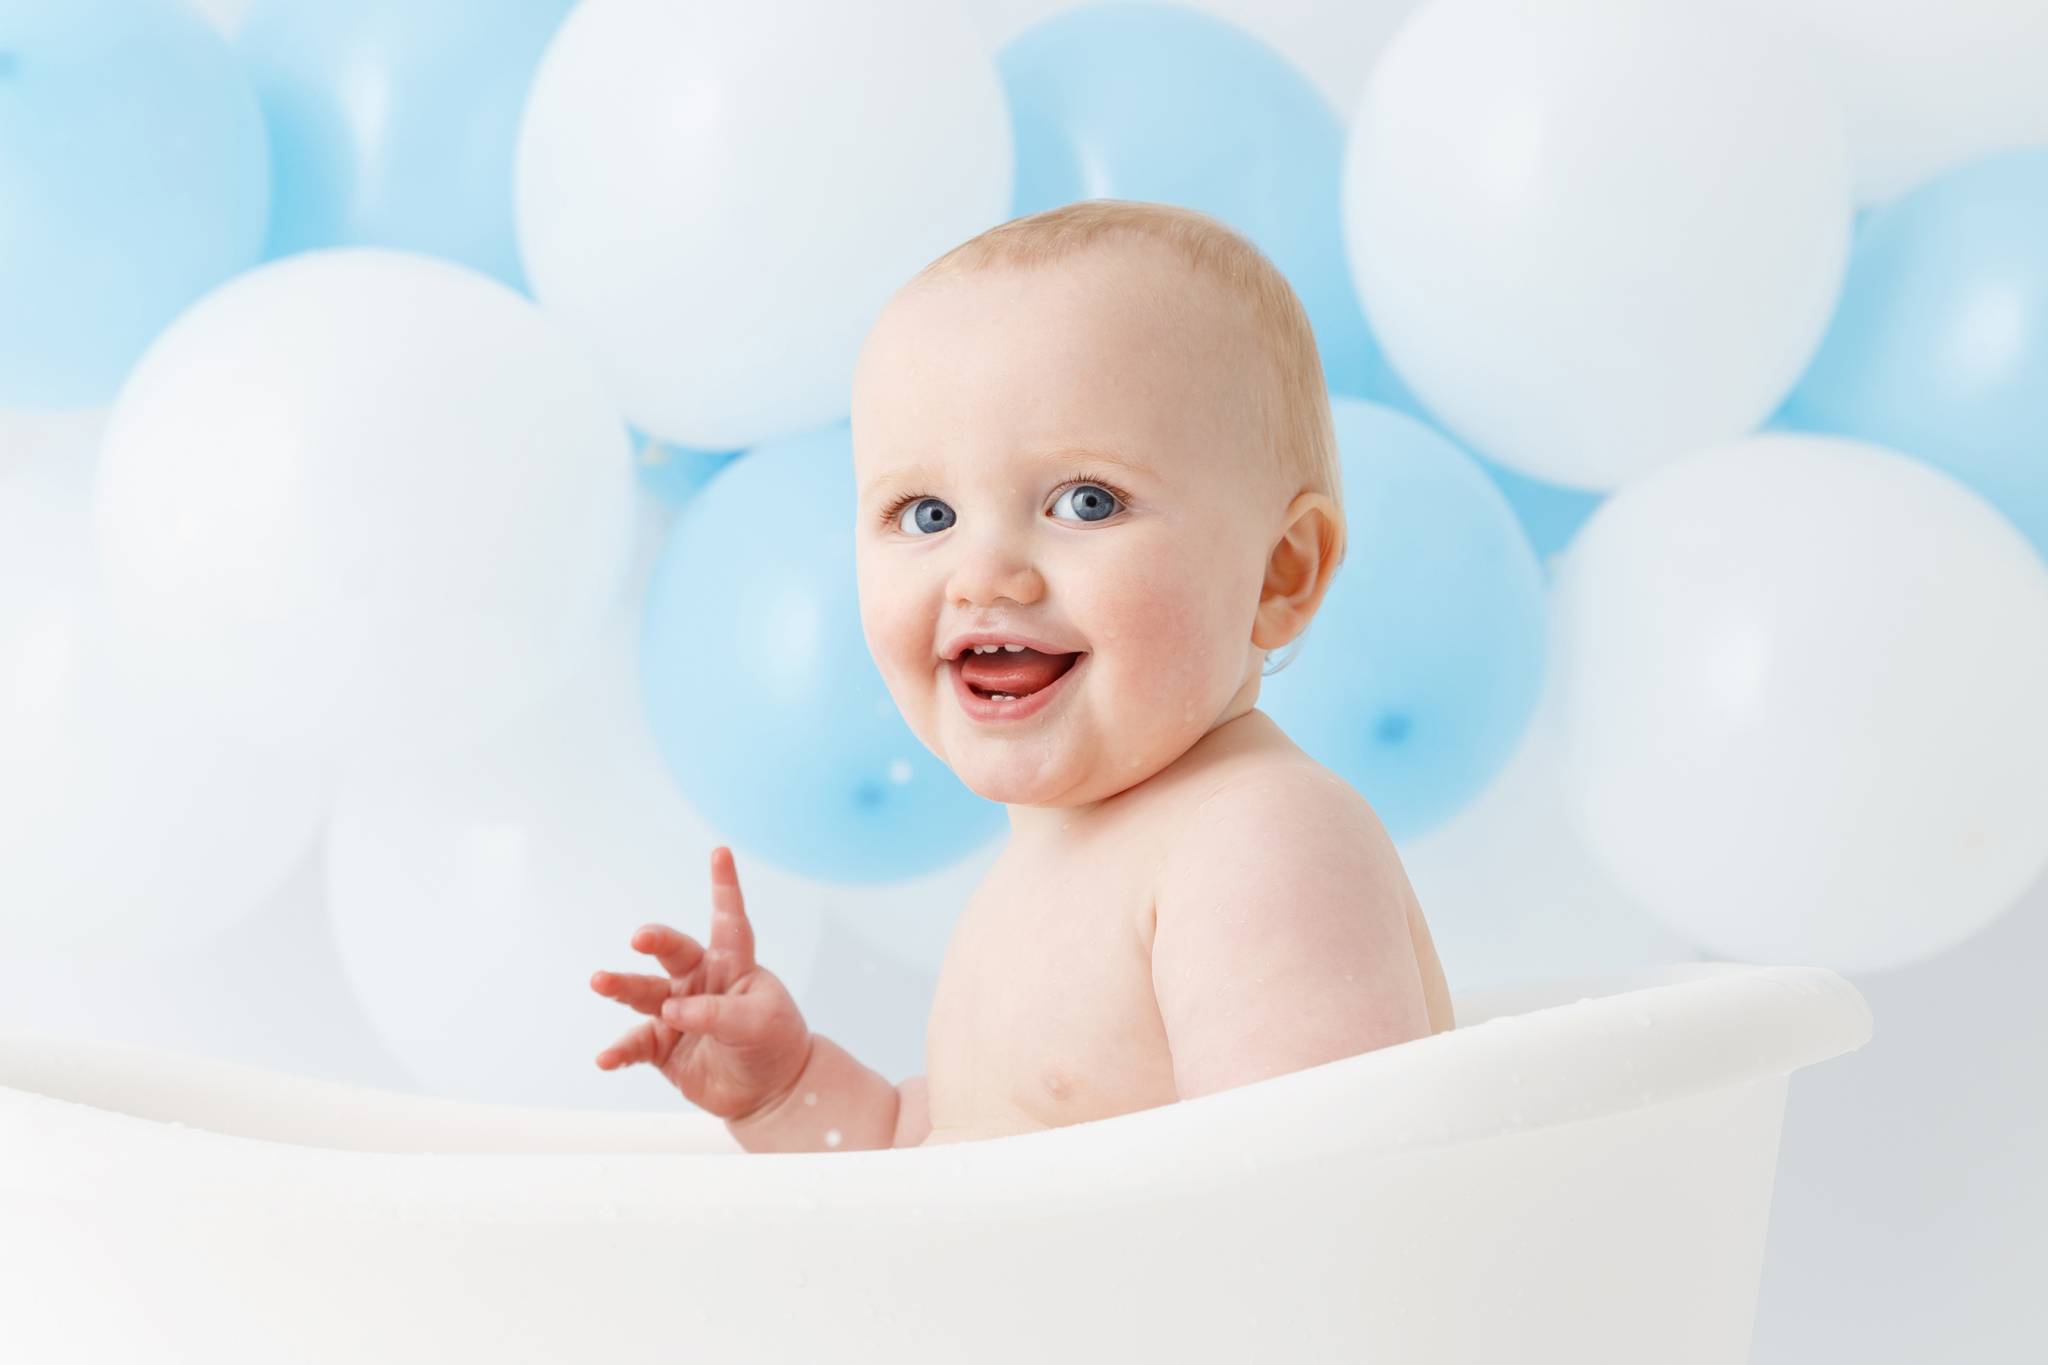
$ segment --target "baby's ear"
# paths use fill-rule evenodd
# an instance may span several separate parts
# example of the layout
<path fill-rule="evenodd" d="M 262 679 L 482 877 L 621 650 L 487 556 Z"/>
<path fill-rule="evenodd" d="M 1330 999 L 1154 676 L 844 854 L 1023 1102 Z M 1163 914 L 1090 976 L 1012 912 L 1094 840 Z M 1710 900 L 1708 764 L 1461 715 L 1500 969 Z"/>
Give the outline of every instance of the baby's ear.
<path fill-rule="evenodd" d="M 1283 531 L 1267 558 L 1261 601 L 1254 622 L 1252 644 L 1267 651 L 1280 647 L 1300 634 L 1318 609 L 1342 557 L 1341 536 L 1333 502 L 1327 495 L 1311 491 L 1299 494 L 1288 506 Z"/>

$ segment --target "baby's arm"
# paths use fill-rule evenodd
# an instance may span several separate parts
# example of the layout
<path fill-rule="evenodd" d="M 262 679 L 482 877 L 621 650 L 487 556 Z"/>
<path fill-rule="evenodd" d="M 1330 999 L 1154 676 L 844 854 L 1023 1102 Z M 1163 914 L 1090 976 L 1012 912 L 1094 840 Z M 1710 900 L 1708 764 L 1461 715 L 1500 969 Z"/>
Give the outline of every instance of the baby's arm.
<path fill-rule="evenodd" d="M 748 1152 L 802 1152 L 862 1150 L 919 1145 L 930 1128 L 924 1078 L 919 1075 L 896 1087 L 824 1035 L 812 1032 L 810 1054 L 793 1087 L 748 1116 L 726 1122 L 729 1131 Z"/>
<path fill-rule="evenodd" d="M 1242 778 L 1208 797 L 1181 829 L 1163 864 L 1156 894 L 1152 973 L 1180 1099 L 1189 1099 L 1427 1035 L 1432 1031 L 1407 915 L 1414 897 L 1391 841 L 1362 799 L 1327 776 L 1306 771 Z"/>

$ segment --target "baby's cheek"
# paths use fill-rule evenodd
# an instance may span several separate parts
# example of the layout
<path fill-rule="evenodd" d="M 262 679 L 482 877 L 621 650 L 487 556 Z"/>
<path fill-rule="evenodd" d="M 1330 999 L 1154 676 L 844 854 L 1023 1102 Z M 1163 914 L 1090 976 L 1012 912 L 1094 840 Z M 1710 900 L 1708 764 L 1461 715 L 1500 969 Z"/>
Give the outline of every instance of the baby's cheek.
<path fill-rule="evenodd" d="M 1159 617 L 1197 653 L 1212 661 L 1226 654 L 1239 655 L 1246 640 L 1259 586 L 1256 573 L 1248 576 L 1238 563 L 1236 547 L 1219 535 L 1206 554 L 1193 555 L 1182 561 L 1159 588 Z"/>
<path fill-rule="evenodd" d="M 900 708 L 905 707 L 919 685 L 929 680 L 915 673 L 915 665 L 931 652 L 928 628 L 921 634 L 913 615 L 904 608 L 902 594 L 893 594 L 864 579 L 860 599 L 862 630 L 871 656 Z"/>
<path fill-rule="evenodd" d="M 1149 574 L 1129 587 L 1119 604 L 1104 649 L 1114 651 L 1128 680 L 1127 697 L 1167 726 L 1177 721 L 1184 706 L 1200 704 L 1214 688 L 1218 659 L 1220 622 L 1202 581 L 1177 567 Z"/>

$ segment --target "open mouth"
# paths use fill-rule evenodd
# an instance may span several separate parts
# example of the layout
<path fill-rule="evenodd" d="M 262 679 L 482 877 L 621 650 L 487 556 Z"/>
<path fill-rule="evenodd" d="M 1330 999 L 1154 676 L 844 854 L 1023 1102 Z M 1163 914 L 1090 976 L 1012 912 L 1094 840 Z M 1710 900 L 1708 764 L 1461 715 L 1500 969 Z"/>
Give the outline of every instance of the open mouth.
<path fill-rule="evenodd" d="M 967 653 L 954 662 L 963 682 L 974 695 L 989 700 L 1022 700 L 1049 687 L 1074 666 L 1083 653 L 1046 654 L 1027 648 L 1022 650 L 985 654 Z"/>
<path fill-rule="evenodd" d="M 1086 650 L 1053 655 L 1025 649 L 984 654 L 967 654 L 948 662 L 956 695 L 964 711 L 975 720 L 988 722 L 1025 719 L 1044 709 L 1066 690 L 1069 681 L 1088 656 Z"/>

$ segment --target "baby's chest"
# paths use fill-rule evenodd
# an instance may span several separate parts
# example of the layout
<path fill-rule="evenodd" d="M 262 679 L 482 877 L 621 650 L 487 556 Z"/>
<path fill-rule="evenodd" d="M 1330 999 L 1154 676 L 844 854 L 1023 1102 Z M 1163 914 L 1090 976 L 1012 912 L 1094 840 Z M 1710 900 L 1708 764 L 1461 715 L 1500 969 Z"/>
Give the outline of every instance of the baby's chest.
<path fill-rule="evenodd" d="M 982 1133 L 1023 1131 L 1110 1116 L 1175 1100 L 1171 1061 L 1153 992 L 1143 926 L 1149 887 L 1117 882 L 1083 891 L 1067 880 L 1028 895 L 978 895 L 956 929 L 937 983 L 926 1043 L 933 1126 Z"/>

